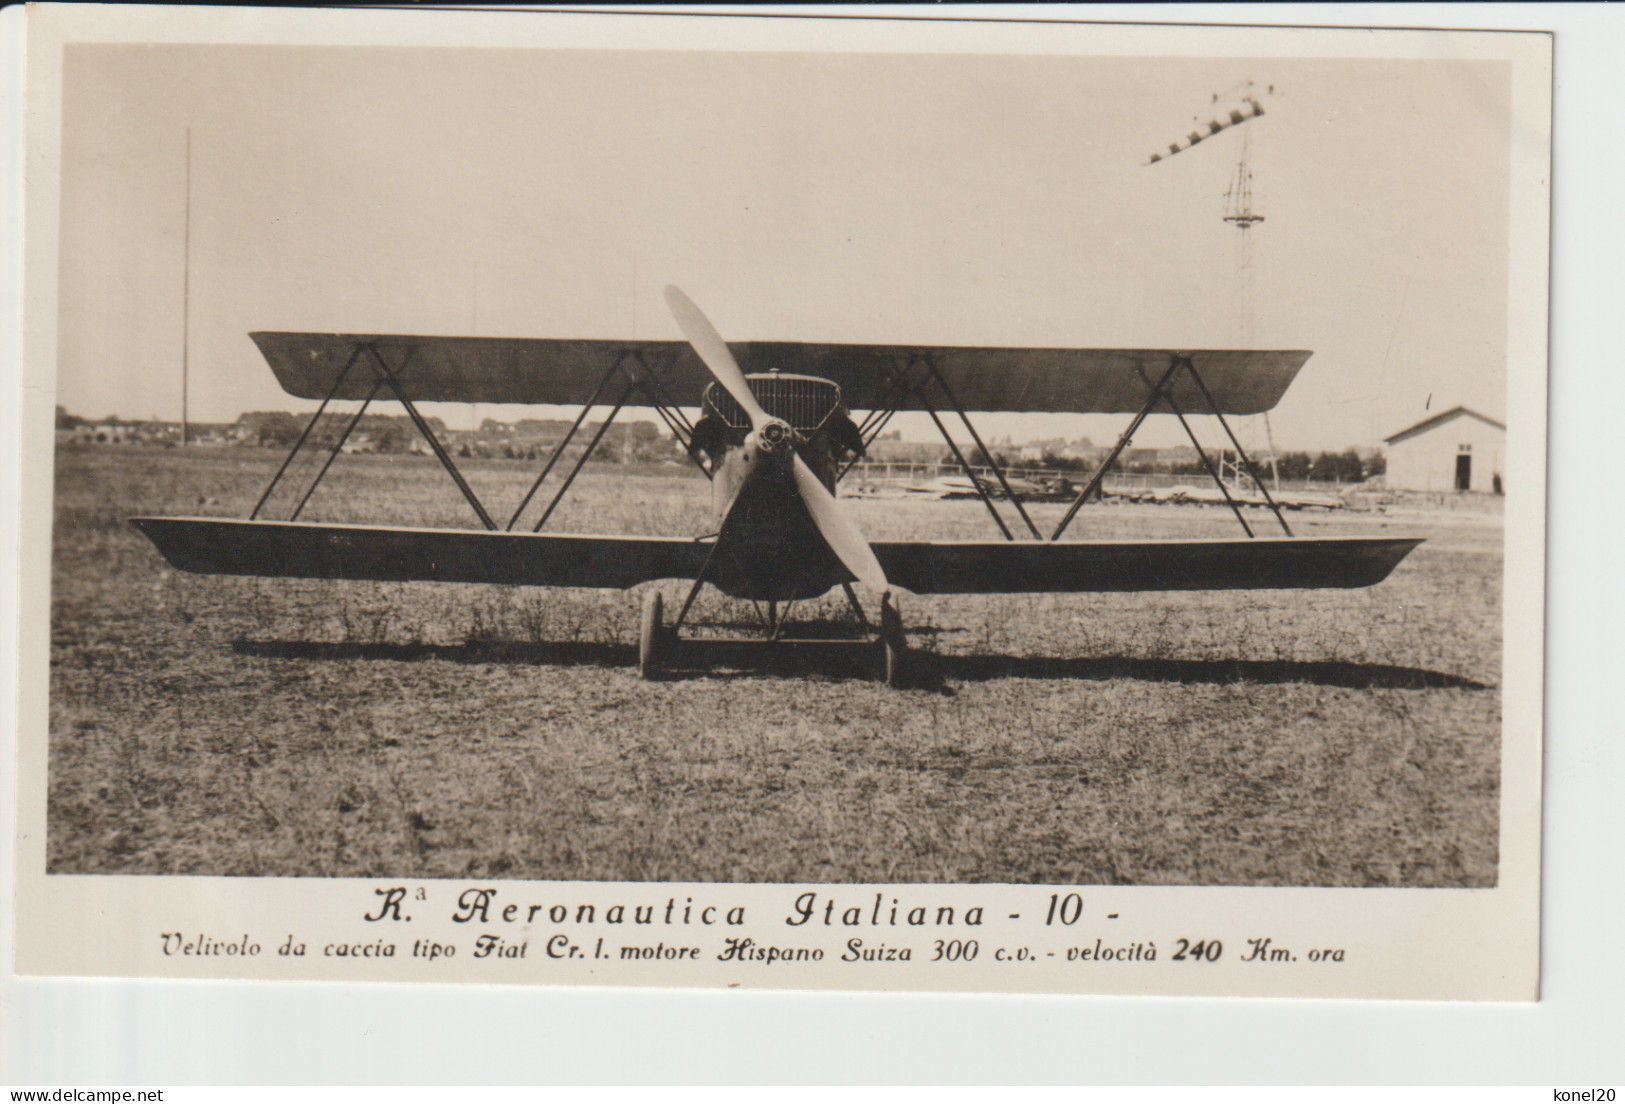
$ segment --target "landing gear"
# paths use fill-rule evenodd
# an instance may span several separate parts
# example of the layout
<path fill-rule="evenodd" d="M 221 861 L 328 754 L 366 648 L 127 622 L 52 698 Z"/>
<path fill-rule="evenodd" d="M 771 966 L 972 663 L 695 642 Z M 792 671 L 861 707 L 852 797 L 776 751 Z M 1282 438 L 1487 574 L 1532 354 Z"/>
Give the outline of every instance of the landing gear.
<path fill-rule="evenodd" d="M 883 658 L 883 677 L 887 686 L 894 689 L 906 686 L 909 666 L 907 644 L 896 599 L 890 591 L 882 596 L 880 608 L 880 632 L 879 637 Z"/>
<path fill-rule="evenodd" d="M 656 677 L 657 665 L 664 650 L 665 638 L 665 627 L 663 623 L 663 599 L 660 591 L 651 589 L 644 595 L 640 625 L 638 668 L 640 678 L 650 680 Z"/>
<path fill-rule="evenodd" d="M 881 597 L 878 627 L 865 616 L 848 584 L 848 595 L 865 631 L 861 639 L 786 639 L 783 635 L 784 624 L 774 603 L 764 625 L 764 636 L 755 644 L 771 649 L 793 648 L 826 649 L 833 647 L 847 649 L 862 671 L 876 656 L 879 676 L 889 688 L 907 687 L 916 672 L 916 657 L 909 651 L 896 596 L 889 592 Z M 678 625 L 664 624 L 662 593 L 651 588 L 643 597 L 639 631 L 638 674 L 646 682 L 661 678 L 661 669 L 671 663 L 677 651 Z M 719 638 L 690 641 L 690 647 L 715 650 L 725 646 L 730 652 L 751 645 L 752 641 Z"/>

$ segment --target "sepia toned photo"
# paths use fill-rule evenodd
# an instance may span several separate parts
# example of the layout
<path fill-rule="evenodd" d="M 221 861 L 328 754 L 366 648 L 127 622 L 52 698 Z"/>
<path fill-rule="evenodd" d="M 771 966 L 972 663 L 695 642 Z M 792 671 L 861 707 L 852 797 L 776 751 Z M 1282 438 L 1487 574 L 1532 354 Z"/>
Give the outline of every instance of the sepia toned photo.
<path fill-rule="evenodd" d="M 747 985 L 1224 992 L 1533 996 L 1536 926 L 1549 40 L 1395 31 L 1378 53 L 1329 33 L 1073 27 L 1046 41 L 856 39 L 854 28 L 774 29 L 748 50 L 654 18 L 619 46 L 593 17 L 442 16 L 395 42 L 230 41 L 173 34 L 60 44 L 52 247 L 31 253 L 33 372 L 55 408 L 35 410 L 36 509 L 49 519 L 35 608 L 42 665 L 33 802 L 38 882 L 85 901 L 116 883 L 170 902 L 111 940 L 138 970 L 274 977 L 275 957 L 378 957 L 379 979 L 604 959 L 596 974 L 490 977 L 525 982 L 717 985 L 720 968 L 776 963 L 797 969 Z M 1504 956 L 1474 982 L 1416 976 L 1384 926 L 1457 908 L 1491 910 Z M 1149 979 L 1171 964 L 1276 964 L 1290 980 Z M 80 960 L 51 946 L 43 905 L 19 944 L 41 964 Z"/>

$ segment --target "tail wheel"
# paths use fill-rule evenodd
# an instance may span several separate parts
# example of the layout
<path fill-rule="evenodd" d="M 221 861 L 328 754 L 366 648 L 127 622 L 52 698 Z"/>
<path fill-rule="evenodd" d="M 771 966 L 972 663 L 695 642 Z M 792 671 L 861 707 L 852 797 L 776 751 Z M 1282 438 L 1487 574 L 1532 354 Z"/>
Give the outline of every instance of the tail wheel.
<path fill-rule="evenodd" d="M 640 679 L 649 680 L 655 677 L 664 636 L 663 613 L 663 599 L 659 590 L 651 590 L 644 595 L 640 625 L 638 667 Z"/>
<path fill-rule="evenodd" d="M 899 688 L 906 685 L 908 670 L 908 650 L 900 613 L 894 596 L 888 592 L 882 596 L 880 612 L 880 635 L 883 654 L 883 674 L 886 685 L 893 688 Z"/>

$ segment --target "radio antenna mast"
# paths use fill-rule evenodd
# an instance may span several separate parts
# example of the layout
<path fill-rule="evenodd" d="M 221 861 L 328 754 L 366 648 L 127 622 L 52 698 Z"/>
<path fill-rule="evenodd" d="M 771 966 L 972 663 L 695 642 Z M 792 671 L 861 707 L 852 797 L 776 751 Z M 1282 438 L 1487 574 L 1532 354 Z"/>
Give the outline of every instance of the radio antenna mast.
<path fill-rule="evenodd" d="M 1254 343 L 1255 320 L 1252 287 L 1252 227 L 1265 221 L 1265 217 L 1254 210 L 1250 160 L 1251 130 L 1243 132 L 1240 153 L 1232 180 L 1225 194 L 1225 212 L 1223 220 L 1234 225 L 1240 233 L 1239 274 L 1243 345 L 1249 347 Z"/>
<path fill-rule="evenodd" d="M 191 187 L 191 127 L 186 130 L 185 188 L 185 213 L 183 247 L 183 324 L 181 442 L 183 448 L 188 444 L 189 432 L 189 297 L 190 251 Z"/>
<path fill-rule="evenodd" d="M 1252 127 L 1241 131 L 1240 155 L 1224 196 L 1223 221 L 1232 225 L 1240 232 L 1237 287 L 1242 347 L 1250 348 L 1256 343 L 1253 283 L 1253 255 L 1252 228 L 1266 220 L 1254 207 L 1251 149 Z M 1270 85 L 1260 94 L 1253 81 L 1249 80 L 1225 92 L 1213 94 L 1206 123 L 1200 123 L 1201 115 L 1194 117 L 1200 124 L 1184 138 L 1151 155 L 1148 165 L 1169 159 L 1220 133 L 1266 114 L 1259 97 L 1275 95 L 1274 85 Z M 1272 430 L 1266 412 L 1263 417 L 1271 470 L 1278 489 L 1279 478 Z"/>

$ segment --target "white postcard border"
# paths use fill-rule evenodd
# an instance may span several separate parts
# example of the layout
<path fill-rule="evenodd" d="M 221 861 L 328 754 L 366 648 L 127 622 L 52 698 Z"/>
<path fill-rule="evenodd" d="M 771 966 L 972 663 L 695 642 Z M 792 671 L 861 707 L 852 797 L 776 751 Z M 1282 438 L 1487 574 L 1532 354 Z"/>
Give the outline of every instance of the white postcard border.
<path fill-rule="evenodd" d="M 1245 979 L 1228 971 L 1167 977 L 1093 975 L 1084 983 L 1023 980 L 986 962 L 957 972 L 890 974 L 878 966 L 856 982 L 824 968 L 742 979 L 741 986 L 1218 995 L 1384 996 L 1423 999 L 1529 999 L 1535 994 L 1538 917 L 1542 601 L 1543 533 L 1544 497 L 1523 491 L 1508 501 L 1505 684 L 1500 884 L 1492 890 L 1304 890 L 1226 888 L 686 886 L 491 884 L 503 905 L 582 901 L 680 900 L 703 892 L 746 909 L 751 937 L 782 943 L 785 915 L 805 892 L 857 899 L 901 897 L 968 910 L 981 900 L 1020 901 L 1004 910 L 1030 918 L 1050 893 L 1080 892 L 1096 925 L 1109 913 L 1148 915 L 1147 941 L 1163 949 L 1192 915 L 1221 918 L 1227 931 L 1278 930 L 1280 943 L 1362 949 L 1379 964 L 1324 981 L 1299 972 L 1291 982 Z M 447 979 L 400 959 L 363 975 L 331 968 L 275 972 L 270 953 L 294 914 L 302 925 L 345 933 L 334 938 L 361 946 L 383 881 L 44 876 L 45 700 L 48 631 L 46 587 L 30 586 L 23 594 L 20 672 L 25 693 L 19 744 L 17 963 L 29 974 L 422 981 Z M 34 88 L 48 91 L 30 103 L 30 200 L 26 244 L 29 274 L 55 274 L 56 65 L 68 37 L 212 40 L 275 34 L 321 41 L 379 41 L 373 16 L 321 11 L 307 23 L 280 12 L 256 12 L 247 33 L 226 14 L 199 34 L 213 12 L 106 9 L 92 26 L 45 7 L 30 64 Z M 1521 146 L 1515 184 L 1513 303 L 1541 309 L 1509 313 L 1509 461 L 1521 471 L 1544 472 L 1544 418 L 1546 141 Z M 1422 32 L 1327 39 L 1321 31 L 1236 31 L 1233 51 L 1257 55 L 1261 34 L 1322 55 L 1366 56 L 1372 52 L 1517 54 L 1514 102 L 1529 111 L 1534 136 L 1549 113 L 1550 71 L 1543 40 L 1496 36 L 1438 38 Z M 938 49 L 1010 52 L 1031 29 L 946 26 L 855 28 L 829 20 L 804 40 L 788 22 L 768 19 L 743 26 L 708 21 L 649 33 L 651 48 L 693 38 L 697 48 L 761 48 L 761 33 L 802 48 L 855 49 L 852 34 L 874 35 L 880 50 L 922 38 Z M 23 439 L 28 471 L 49 471 L 56 282 L 38 276 L 27 283 Z M 643 977 L 489 975 L 464 957 L 454 980 L 553 984 L 735 985 L 715 967 L 687 974 L 682 967 Z M 1222 54 L 1227 48 L 1202 29 L 1068 28 L 1082 39 L 1120 34 L 1128 52 L 1142 33 L 1159 42 L 1158 53 Z M 163 931 L 230 941 L 250 921 L 264 960 L 164 954 Z M 567 24 L 548 23 L 544 44 L 595 45 L 609 32 L 617 49 L 631 46 L 625 22 L 606 33 L 594 17 L 563 17 Z M 448 932 L 466 892 L 488 883 L 407 883 Z M 49 479 L 25 483 L 20 515 L 23 533 L 50 532 Z M 30 539 L 21 550 L 24 579 L 49 579 L 48 544 Z M 510 24 L 474 36 L 513 45 Z M 431 13 L 403 13 L 403 23 L 430 27 Z M 1020 946 L 1022 933 L 1000 931 L 998 945 Z M 432 23 L 437 42 L 450 42 L 441 22 Z M 1036 52 L 1057 48 L 1048 37 Z"/>

